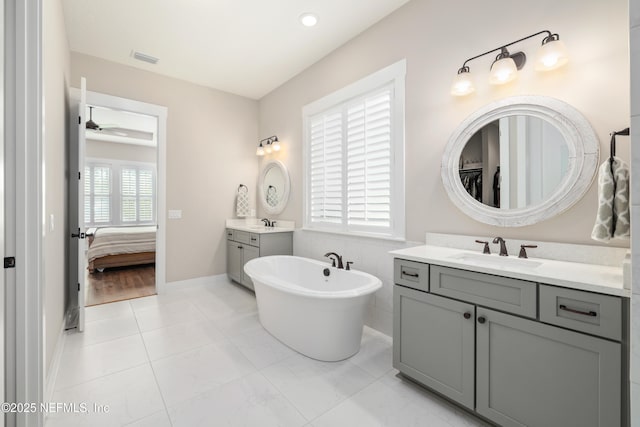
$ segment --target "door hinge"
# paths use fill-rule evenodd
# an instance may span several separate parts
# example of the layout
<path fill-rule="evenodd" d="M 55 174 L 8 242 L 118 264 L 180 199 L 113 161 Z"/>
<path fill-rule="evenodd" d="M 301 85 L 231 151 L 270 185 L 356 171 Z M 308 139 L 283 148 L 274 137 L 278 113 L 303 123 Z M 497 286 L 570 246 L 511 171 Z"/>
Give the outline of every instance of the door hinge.
<path fill-rule="evenodd" d="M 78 293 L 80 290 L 80 282 L 79 284 L 78 282 L 77 287 Z"/>
<path fill-rule="evenodd" d="M 78 172 L 78 178 L 80 181 L 81 177 L 81 172 Z"/>
<path fill-rule="evenodd" d="M 79 126 L 80 125 L 82 124 L 82 120 L 80 115 L 78 118 L 79 122 Z"/>
<path fill-rule="evenodd" d="M 15 268 L 15 257 L 5 257 L 4 260 L 4 267 L 5 269 L 10 268 Z"/>

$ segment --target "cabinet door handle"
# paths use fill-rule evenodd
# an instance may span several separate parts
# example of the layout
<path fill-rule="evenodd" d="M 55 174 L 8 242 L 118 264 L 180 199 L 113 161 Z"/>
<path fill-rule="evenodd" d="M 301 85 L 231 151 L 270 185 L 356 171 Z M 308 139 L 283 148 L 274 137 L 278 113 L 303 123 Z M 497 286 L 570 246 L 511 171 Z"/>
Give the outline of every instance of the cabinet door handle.
<path fill-rule="evenodd" d="M 563 305 L 559 305 L 559 309 L 562 310 L 569 312 L 588 316 L 593 317 L 597 316 L 597 313 L 594 311 L 582 311 L 574 309 L 568 308 L 567 306 Z"/>
<path fill-rule="evenodd" d="M 483 316 L 479 316 L 477 320 L 478 320 L 478 323 L 483 324 L 486 322 L 486 318 Z"/>
<path fill-rule="evenodd" d="M 466 319 L 470 319 L 471 317 L 471 313 L 469 312 L 465 312 L 463 315 L 464 318 Z"/>
<path fill-rule="evenodd" d="M 407 276 L 417 278 L 419 277 L 419 274 L 417 273 L 410 273 L 403 271 L 400 273 L 404 276 Z"/>
<path fill-rule="evenodd" d="M 257 239 L 252 237 L 251 240 L 252 241 L 256 241 Z"/>

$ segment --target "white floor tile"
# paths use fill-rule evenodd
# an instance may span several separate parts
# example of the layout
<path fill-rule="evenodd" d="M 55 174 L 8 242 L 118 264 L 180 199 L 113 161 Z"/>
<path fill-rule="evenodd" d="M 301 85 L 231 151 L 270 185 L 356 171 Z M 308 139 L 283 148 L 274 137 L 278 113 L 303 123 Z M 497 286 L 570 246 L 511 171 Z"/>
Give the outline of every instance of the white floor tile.
<path fill-rule="evenodd" d="M 294 427 L 303 426 L 307 422 L 301 414 L 259 373 L 255 373 L 221 386 L 211 391 L 189 400 L 169 409 L 171 420 L 174 427 L 211 426 L 258 426 L 262 427 L 277 426 L 289 426 Z"/>
<path fill-rule="evenodd" d="M 336 427 L 343 426 L 347 427 L 406 426 L 469 426 L 482 425 L 477 421 L 469 417 L 460 416 L 455 418 L 441 416 L 441 411 L 434 410 L 435 402 L 418 393 L 414 394 L 405 392 L 399 392 L 397 388 L 389 386 L 382 381 L 377 381 L 321 416 L 312 422 L 314 427 Z"/>
<path fill-rule="evenodd" d="M 156 360 L 193 349 L 222 340 L 226 340 L 226 337 L 217 329 L 212 321 L 199 321 L 201 322 L 182 323 L 164 328 L 152 330 L 142 333 L 147 351 L 151 360 Z"/>
<path fill-rule="evenodd" d="M 74 332 L 67 335 L 65 343 L 65 347 L 73 348 L 109 341 L 118 338 L 139 334 L 139 330 L 135 317 L 132 312 L 123 316 L 93 321 L 85 324 L 85 329 L 83 333 Z"/>
<path fill-rule="evenodd" d="M 134 335 L 97 344 L 80 347 L 65 347 L 56 382 L 56 390 L 98 378 L 102 376 L 125 370 L 146 363 L 148 359 L 141 335 Z"/>
<path fill-rule="evenodd" d="M 56 391 L 53 397 L 53 402 L 76 403 L 78 406 L 83 403 L 87 405 L 88 413 L 60 413 L 50 414 L 47 420 L 47 427 L 63 426 L 67 427 L 76 426 L 106 426 L 123 425 L 150 415 L 165 408 L 152 371 L 149 363 L 138 367 L 102 377 L 82 384 Z M 94 405 L 98 405 L 104 408 L 108 407 L 108 412 L 94 412 Z"/>
<path fill-rule="evenodd" d="M 177 355 L 152 362 L 156 377 L 162 393 L 168 406 L 174 405 L 179 402 L 192 398 L 202 393 L 209 391 L 218 386 L 247 375 L 255 370 L 252 364 L 229 342 L 219 342 Z"/>
<path fill-rule="evenodd" d="M 291 349 L 279 341 L 263 328 L 256 328 L 239 334 L 231 338 L 232 342 L 257 369 L 261 369 L 282 360 L 295 354 L 295 351 Z"/>
<path fill-rule="evenodd" d="M 161 411 L 126 425 L 126 427 L 172 427 L 167 411 L 163 410 Z"/>
<path fill-rule="evenodd" d="M 129 302 L 130 301 L 120 301 L 111 303 L 103 304 L 87 307 L 85 309 L 85 320 L 87 324 L 94 321 L 126 316 L 127 315 L 133 315 L 133 310 Z"/>
<path fill-rule="evenodd" d="M 128 301 L 134 311 L 142 310 L 154 307 L 174 304 L 188 299 L 188 296 L 179 290 L 173 290 L 161 295 L 156 295 L 132 299 Z"/>
<path fill-rule="evenodd" d="M 253 330 L 263 328 L 259 321 L 258 312 L 256 311 L 247 311 L 238 313 L 218 319 L 216 320 L 218 329 L 229 338 L 237 336 L 238 334 Z"/>
<path fill-rule="evenodd" d="M 274 386 L 309 420 L 313 419 L 327 411 L 372 382 L 374 378 L 356 365 L 348 361 L 336 362 L 320 362 L 297 354 L 276 364 L 269 366 L 261 371 Z"/>
<path fill-rule="evenodd" d="M 362 341 L 360 351 L 348 360 L 357 365 L 376 378 L 378 378 L 387 373 L 392 369 L 392 338 L 365 326 Z"/>
<path fill-rule="evenodd" d="M 183 300 L 172 304 L 165 304 L 144 308 L 146 309 L 135 310 L 135 314 L 140 330 L 143 332 L 166 327 L 181 323 L 195 322 L 205 320 L 204 316 L 201 313 L 189 300 Z"/>

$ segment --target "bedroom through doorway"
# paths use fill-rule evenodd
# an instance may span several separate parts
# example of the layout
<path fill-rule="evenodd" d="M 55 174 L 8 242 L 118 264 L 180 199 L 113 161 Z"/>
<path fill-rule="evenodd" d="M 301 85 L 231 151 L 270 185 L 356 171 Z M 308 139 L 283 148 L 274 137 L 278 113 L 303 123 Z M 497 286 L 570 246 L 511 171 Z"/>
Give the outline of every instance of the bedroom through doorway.
<path fill-rule="evenodd" d="M 85 307 L 147 296 L 156 295 L 156 250 L 158 222 L 157 178 L 158 174 L 158 117 L 108 107 L 88 102 L 86 109 L 84 172 L 84 227 L 86 235 Z"/>

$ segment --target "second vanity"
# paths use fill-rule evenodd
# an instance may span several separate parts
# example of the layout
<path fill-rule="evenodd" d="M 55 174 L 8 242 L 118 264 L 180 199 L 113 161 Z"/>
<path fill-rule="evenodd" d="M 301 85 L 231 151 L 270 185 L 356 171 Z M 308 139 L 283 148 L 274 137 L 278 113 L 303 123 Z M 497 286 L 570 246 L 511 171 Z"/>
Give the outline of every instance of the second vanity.
<path fill-rule="evenodd" d="M 430 388 L 490 421 L 503 426 L 627 426 L 628 376 L 628 329 L 629 291 L 622 288 L 622 268 L 543 259 L 524 259 L 483 254 L 467 250 L 426 245 L 394 252 L 394 286 L 393 365 L 404 375 Z"/>

